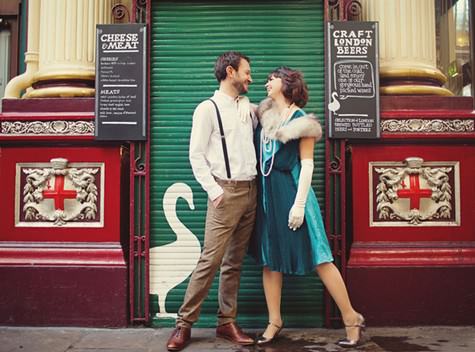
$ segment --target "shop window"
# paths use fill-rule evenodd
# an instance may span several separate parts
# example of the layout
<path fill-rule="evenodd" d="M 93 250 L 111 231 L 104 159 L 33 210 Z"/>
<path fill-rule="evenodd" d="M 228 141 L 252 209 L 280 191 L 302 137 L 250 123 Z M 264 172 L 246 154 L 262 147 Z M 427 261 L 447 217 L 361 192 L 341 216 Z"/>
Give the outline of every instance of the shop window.
<path fill-rule="evenodd" d="M 3 97 L 6 84 L 8 83 L 10 75 L 10 61 L 11 57 L 10 53 L 11 41 L 11 31 L 8 24 L 4 19 L 0 17 L 0 97 Z"/>
<path fill-rule="evenodd" d="M 471 53 L 472 55 L 471 34 L 471 1 L 467 0 L 436 0 L 436 19 L 437 41 L 437 64 L 439 69 L 446 75 L 447 79 L 445 87 L 451 91 L 457 96 L 472 96 L 473 94 Z"/>
<path fill-rule="evenodd" d="M 20 42 L 19 38 L 20 28 L 20 18 L 22 6 L 22 0 L 0 0 L 0 100 L 3 96 L 5 87 L 8 81 L 19 74 L 19 48 Z"/>

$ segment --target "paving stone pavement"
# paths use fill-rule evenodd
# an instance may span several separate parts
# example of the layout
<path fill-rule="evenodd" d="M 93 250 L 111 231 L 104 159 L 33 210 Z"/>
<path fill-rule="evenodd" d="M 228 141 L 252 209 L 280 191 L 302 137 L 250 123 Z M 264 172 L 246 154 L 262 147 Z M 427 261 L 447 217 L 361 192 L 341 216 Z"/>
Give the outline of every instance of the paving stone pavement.
<path fill-rule="evenodd" d="M 329 329 L 284 329 L 280 337 L 273 343 L 264 347 L 251 346 L 247 347 L 241 347 L 220 339 L 216 339 L 214 329 L 197 328 L 192 330 L 192 343 L 183 351 L 188 352 L 207 352 L 211 351 L 224 352 L 328 352 L 347 351 L 386 352 L 475 352 L 475 326 L 463 326 L 459 327 L 445 326 L 425 326 L 427 327 L 368 328 L 365 334 L 364 343 L 357 348 L 343 349 L 333 343 L 345 334 L 343 330 Z M 166 352 L 166 342 L 172 329 L 168 328 L 147 328 L 143 327 L 119 329 L 106 329 L 47 327 L 42 328 L 30 327 L 0 327 L 0 352 L 162 352 Z M 260 331 L 248 330 L 249 335 L 255 335 Z"/>

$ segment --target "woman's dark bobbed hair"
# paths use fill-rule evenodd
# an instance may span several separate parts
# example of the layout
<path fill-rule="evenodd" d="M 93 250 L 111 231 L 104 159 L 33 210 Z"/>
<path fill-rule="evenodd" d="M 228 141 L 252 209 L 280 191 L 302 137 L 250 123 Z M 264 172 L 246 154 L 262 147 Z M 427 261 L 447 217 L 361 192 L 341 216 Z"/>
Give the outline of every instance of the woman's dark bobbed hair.
<path fill-rule="evenodd" d="M 282 79 L 282 89 L 284 97 L 285 97 L 293 103 L 294 103 L 301 108 L 305 106 L 308 100 L 308 88 L 303 78 L 303 75 L 300 71 L 291 69 L 291 68 L 285 66 L 281 66 L 276 69 L 269 74 L 267 78 L 269 80 L 271 77 L 280 78 Z"/>

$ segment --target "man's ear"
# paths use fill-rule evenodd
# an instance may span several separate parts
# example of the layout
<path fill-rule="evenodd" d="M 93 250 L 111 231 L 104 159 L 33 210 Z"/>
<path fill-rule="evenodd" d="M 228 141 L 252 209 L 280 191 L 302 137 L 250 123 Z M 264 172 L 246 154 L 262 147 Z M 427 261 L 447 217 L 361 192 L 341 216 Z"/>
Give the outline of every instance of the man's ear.
<path fill-rule="evenodd" d="M 231 65 L 228 65 L 226 68 L 226 70 L 227 76 L 232 77 L 235 70 Z"/>

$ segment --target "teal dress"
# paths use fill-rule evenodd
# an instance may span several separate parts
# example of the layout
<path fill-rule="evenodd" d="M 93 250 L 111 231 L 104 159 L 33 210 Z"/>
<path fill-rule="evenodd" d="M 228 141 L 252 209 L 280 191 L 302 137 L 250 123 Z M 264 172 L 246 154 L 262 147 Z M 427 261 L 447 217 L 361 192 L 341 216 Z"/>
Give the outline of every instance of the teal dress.
<path fill-rule="evenodd" d="M 317 199 L 312 189 L 310 190 L 306 201 L 304 221 L 301 227 L 294 231 L 288 228 L 288 215 L 295 199 L 301 166 L 299 154 L 299 140 L 291 140 L 285 144 L 278 141 L 269 143 L 267 149 L 265 146 L 261 147 L 261 128 L 260 124 L 255 131 L 255 143 L 257 154 L 257 160 L 261 160 L 259 168 L 258 183 L 258 199 L 255 230 L 251 239 L 249 249 L 250 254 L 260 264 L 268 267 L 272 270 L 286 274 L 303 275 L 313 271 L 317 265 L 327 262 L 332 262 L 333 259 L 326 235 Z M 297 110 L 289 121 L 299 118 L 305 114 L 302 110 Z"/>

